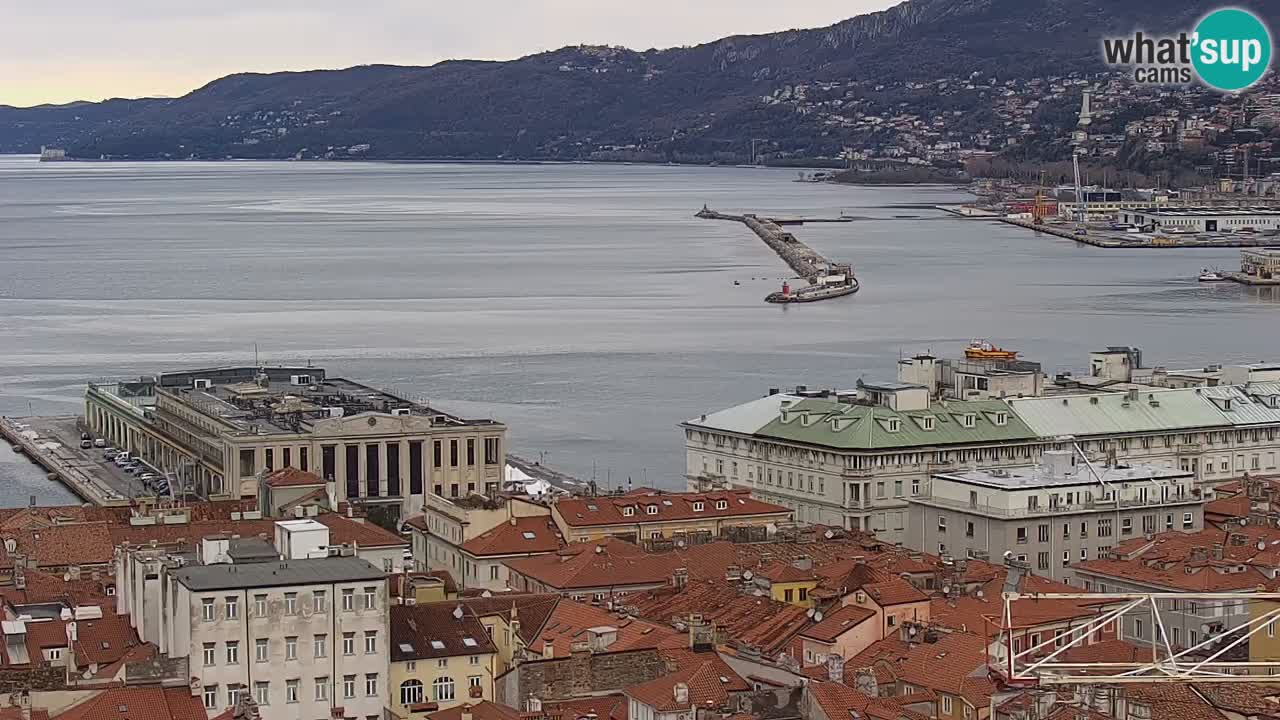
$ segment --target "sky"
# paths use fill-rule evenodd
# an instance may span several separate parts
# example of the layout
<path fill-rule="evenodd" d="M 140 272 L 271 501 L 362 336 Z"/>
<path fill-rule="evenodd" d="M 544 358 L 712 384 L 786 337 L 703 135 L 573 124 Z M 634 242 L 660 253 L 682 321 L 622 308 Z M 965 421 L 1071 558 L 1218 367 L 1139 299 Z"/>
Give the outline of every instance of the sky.
<path fill-rule="evenodd" d="M 216 78 L 235 72 L 338 68 L 371 63 L 426 65 L 448 59 L 508 59 L 578 43 L 620 45 L 638 49 L 698 44 L 727 35 L 825 26 L 856 15 L 888 8 L 896 0 L 218 0 L 0 0 L 0 104 L 19 106 L 117 97 L 180 96 Z"/>

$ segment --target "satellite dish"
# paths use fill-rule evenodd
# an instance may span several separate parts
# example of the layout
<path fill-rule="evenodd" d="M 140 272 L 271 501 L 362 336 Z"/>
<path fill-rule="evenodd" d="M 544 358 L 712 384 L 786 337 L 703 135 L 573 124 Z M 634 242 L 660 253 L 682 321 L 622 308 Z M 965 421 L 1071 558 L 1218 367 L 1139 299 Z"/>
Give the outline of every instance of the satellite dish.
<path fill-rule="evenodd" d="M 750 570 L 745 570 L 742 574 L 743 579 L 750 581 L 754 576 L 753 572 Z"/>
<path fill-rule="evenodd" d="M 461 605 L 456 606 L 452 614 L 455 619 L 462 620 L 464 613 Z"/>
<path fill-rule="evenodd" d="M 914 624 L 908 627 L 908 635 L 912 636 L 916 635 L 918 631 L 917 627 Z"/>
<path fill-rule="evenodd" d="M 676 541 L 676 546 L 680 548 L 684 548 L 685 546 L 685 541 L 682 539 L 680 539 Z"/>
<path fill-rule="evenodd" d="M 976 597 L 980 599 L 984 598 L 984 594 L 983 590 L 979 589 L 976 592 Z"/>
<path fill-rule="evenodd" d="M 944 595 L 949 594 L 951 590 L 951 586 L 949 585 L 945 585 L 942 587 L 942 591 Z"/>
<path fill-rule="evenodd" d="M 1006 560 L 1012 560 L 1015 554 L 1010 550 L 1006 550 L 1003 554 L 1003 558 Z"/>
<path fill-rule="evenodd" d="M 1259 540 L 1257 544 L 1257 549 L 1260 551 L 1264 551 L 1267 545 L 1265 540 Z"/>
<path fill-rule="evenodd" d="M 829 529 L 824 533 L 824 537 L 827 539 L 832 539 L 834 536 L 834 532 Z"/>
<path fill-rule="evenodd" d="M 806 616 L 812 618 L 816 615 L 815 614 L 816 610 L 813 608 L 809 608 L 806 612 Z"/>
<path fill-rule="evenodd" d="M 815 622 L 821 622 L 823 619 L 823 614 L 819 611 L 814 614 L 813 618 Z"/>

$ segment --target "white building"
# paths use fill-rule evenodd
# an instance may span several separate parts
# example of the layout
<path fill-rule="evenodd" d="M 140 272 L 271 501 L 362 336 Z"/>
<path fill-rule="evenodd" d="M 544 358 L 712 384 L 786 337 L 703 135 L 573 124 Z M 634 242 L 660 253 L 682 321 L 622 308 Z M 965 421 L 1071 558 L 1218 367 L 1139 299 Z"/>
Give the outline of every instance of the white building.
<path fill-rule="evenodd" d="M 211 715 L 233 706 L 240 693 L 249 693 L 260 707 L 264 720 L 332 717 L 333 708 L 344 708 L 345 717 L 382 717 L 386 699 L 389 656 L 387 644 L 388 603 L 386 572 L 353 555 L 306 557 L 317 553 L 313 528 L 279 528 L 277 537 L 292 537 L 294 557 L 227 562 L 237 553 L 230 539 L 206 538 L 196 556 L 172 556 L 152 563 L 159 589 L 158 608 L 148 608 L 157 634 L 153 639 L 165 656 L 187 657 L 193 684 L 198 684 Z M 141 605 L 147 593 L 141 592 L 120 598 L 121 603 Z"/>

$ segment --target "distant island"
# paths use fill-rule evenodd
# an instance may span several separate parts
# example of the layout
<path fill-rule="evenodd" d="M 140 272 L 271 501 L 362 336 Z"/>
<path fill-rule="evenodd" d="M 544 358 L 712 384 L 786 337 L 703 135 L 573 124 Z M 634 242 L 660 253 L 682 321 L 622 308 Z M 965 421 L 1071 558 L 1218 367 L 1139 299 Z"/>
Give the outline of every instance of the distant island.
<path fill-rule="evenodd" d="M 0 106 L 0 153 L 37 153 L 41 146 L 64 148 L 72 159 L 220 159 L 537 160 L 770 165 L 850 169 L 843 179 L 861 182 L 944 182 L 959 177 L 973 159 L 1036 163 L 1069 158 L 1069 136 L 1082 87 L 1094 88 L 1100 115 L 1093 128 L 1104 137 L 1097 161 L 1118 169 L 1147 173 L 1203 164 L 1204 143 L 1188 151 L 1149 144 L 1150 136 L 1127 136 L 1127 124 L 1154 113 L 1212 107 L 1223 98 L 1194 87 L 1161 96 L 1152 88 L 1130 88 L 1121 75 L 1103 65 L 1098 40 L 1104 33 L 1140 27 L 1152 33 L 1188 27 L 1203 11 L 1203 3 L 1191 0 L 910 0 L 883 12 L 862 15 L 825 28 L 728 37 L 698 46 L 646 51 L 587 45 L 563 48 L 506 62 L 448 61 L 429 67 L 370 65 L 341 70 L 230 75 L 183 96 L 20 108 Z M 1256 2 L 1243 3 L 1280 27 L 1280 8 Z"/>

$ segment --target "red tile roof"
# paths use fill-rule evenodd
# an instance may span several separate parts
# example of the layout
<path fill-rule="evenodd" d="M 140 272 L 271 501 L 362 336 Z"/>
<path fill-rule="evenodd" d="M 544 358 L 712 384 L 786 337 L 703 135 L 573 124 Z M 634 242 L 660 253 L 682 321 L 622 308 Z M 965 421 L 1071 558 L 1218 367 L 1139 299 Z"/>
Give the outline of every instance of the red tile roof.
<path fill-rule="evenodd" d="M 640 703 L 651 706 L 657 712 L 676 712 L 696 707 L 707 708 L 720 708 L 726 705 L 731 693 L 743 693 L 752 691 L 751 685 L 736 672 L 714 652 L 706 653 L 688 653 L 681 656 L 680 666 L 677 671 L 652 680 L 625 688 L 623 693 Z M 688 695 L 684 702 L 677 701 L 675 692 L 678 685 L 686 686 Z"/>
<path fill-rule="evenodd" d="M 477 614 L 456 600 L 414 605 L 393 605 L 390 609 L 390 658 L 392 662 L 456 656 L 489 654 L 497 652 Z"/>
<path fill-rule="evenodd" d="M 814 681 L 807 684 L 806 688 L 829 720 L 841 720 L 852 717 L 868 717 L 880 720 L 926 720 L 928 716 L 905 708 L 899 698 L 870 697 L 842 683 Z"/>
<path fill-rule="evenodd" d="M 51 716 L 51 720 L 209 720 L 200 697 L 193 697 L 189 688 L 127 687 L 104 690 L 60 713 Z"/>
<path fill-rule="evenodd" d="M 757 648 L 766 656 L 772 658 L 792 647 L 798 635 L 812 624 L 804 608 L 776 601 L 768 597 L 741 593 L 734 587 L 722 582 L 692 581 L 679 592 L 674 588 L 664 588 L 640 594 L 629 594 L 625 601 L 626 610 L 659 624 L 686 621 L 691 614 L 698 614 L 737 641 Z"/>
<path fill-rule="evenodd" d="M 1078 575 L 1117 579 L 1177 591 L 1233 591 L 1253 589 L 1268 582 L 1270 569 L 1280 564 L 1280 529 L 1262 525 L 1248 525 L 1230 530 L 1210 528 L 1194 533 L 1168 532 L 1159 534 L 1152 540 L 1141 537 L 1125 542 L 1113 549 L 1113 558 L 1085 561 L 1072 566 Z M 1221 558 L 1215 554 L 1214 546 L 1221 546 Z"/>
<path fill-rule="evenodd" d="M 872 667 L 880 678 L 888 677 L 906 682 L 914 686 L 963 698 L 978 707 L 985 707 L 995 689 L 987 673 L 987 639 L 976 634 L 954 632 L 940 634 L 936 643 L 927 642 L 908 644 L 895 637 L 879 641 L 846 662 L 846 685 L 851 677 L 850 669 Z"/>
<path fill-rule="evenodd" d="M 881 607 L 889 607 L 904 604 L 923 602 L 927 602 L 929 597 L 905 580 L 899 577 L 894 577 L 883 581 L 865 584 L 860 588 Z"/>
<path fill-rule="evenodd" d="M 278 470 L 268 475 L 264 481 L 269 487 L 302 487 L 323 486 L 326 482 L 320 477 L 313 473 L 290 467 Z"/>
<path fill-rule="evenodd" d="M 558 513 L 566 525 L 573 527 L 586 527 L 610 525 L 628 525 L 712 518 L 736 518 L 769 515 L 785 518 L 791 515 L 790 509 L 752 498 L 748 490 L 727 490 L 704 493 L 635 492 L 621 496 L 575 497 L 557 500 L 552 511 Z M 632 515 L 625 515 L 625 508 L 631 508 Z"/>
<path fill-rule="evenodd" d="M 652 623 L 644 620 L 621 617 L 604 609 L 565 599 L 560 599 L 529 647 L 534 654 L 542 656 L 547 643 L 551 643 L 555 657 L 569 657 L 572 642 L 589 640 L 589 628 L 610 627 L 616 629 L 616 639 L 606 648 L 611 652 L 688 645 L 688 639 L 669 626 Z M 521 614 L 522 628 L 525 619 Z"/>
<path fill-rule="evenodd" d="M 424 716 L 430 720 L 462 720 L 464 713 L 469 713 L 473 720 L 519 720 L 521 715 L 519 711 L 513 708 L 486 700 L 482 700 L 478 703 L 470 704 L 466 703 L 447 709 L 429 713 Z"/>
<path fill-rule="evenodd" d="M 463 543 L 462 550 L 477 556 L 493 556 L 539 554 L 554 552 L 564 544 L 559 531 L 549 517 L 513 518 Z"/>
<path fill-rule="evenodd" d="M 633 544 L 611 538 L 603 541 L 590 543 L 574 543 L 554 554 L 512 559 L 503 561 L 512 571 L 558 590 L 601 588 L 623 589 L 636 586 L 650 586 L 669 581 L 679 560 L 672 554 L 649 554 Z"/>
<path fill-rule="evenodd" d="M 1101 641 L 1085 645 L 1079 645 L 1066 649 L 1055 658 L 1055 662 L 1074 663 L 1113 662 L 1153 662 L 1154 653 L 1151 645 L 1139 646 L 1124 640 L 1116 640 Z"/>
<path fill-rule="evenodd" d="M 1192 688 L 1189 684 L 1159 683 L 1135 684 L 1126 686 L 1125 697 L 1129 704 L 1138 703 L 1148 706 L 1151 712 L 1150 716 L 1162 720 L 1225 720 L 1226 716 Z"/>
<path fill-rule="evenodd" d="M 811 569 L 800 569 L 793 564 L 770 560 L 763 563 L 755 570 L 756 576 L 765 578 L 774 583 L 791 583 L 817 580 L 819 576 Z"/>
<path fill-rule="evenodd" d="M 609 695 L 554 702 L 544 701 L 541 713 L 523 713 L 524 720 L 593 720 L 628 720 L 628 703 L 626 697 L 620 694 Z"/>
<path fill-rule="evenodd" d="M 810 638 L 827 643 L 833 643 L 843 634 L 853 629 L 865 621 L 876 616 L 876 611 L 853 605 L 847 605 L 838 608 L 828 613 L 816 624 L 800 633 L 803 637 Z"/>

